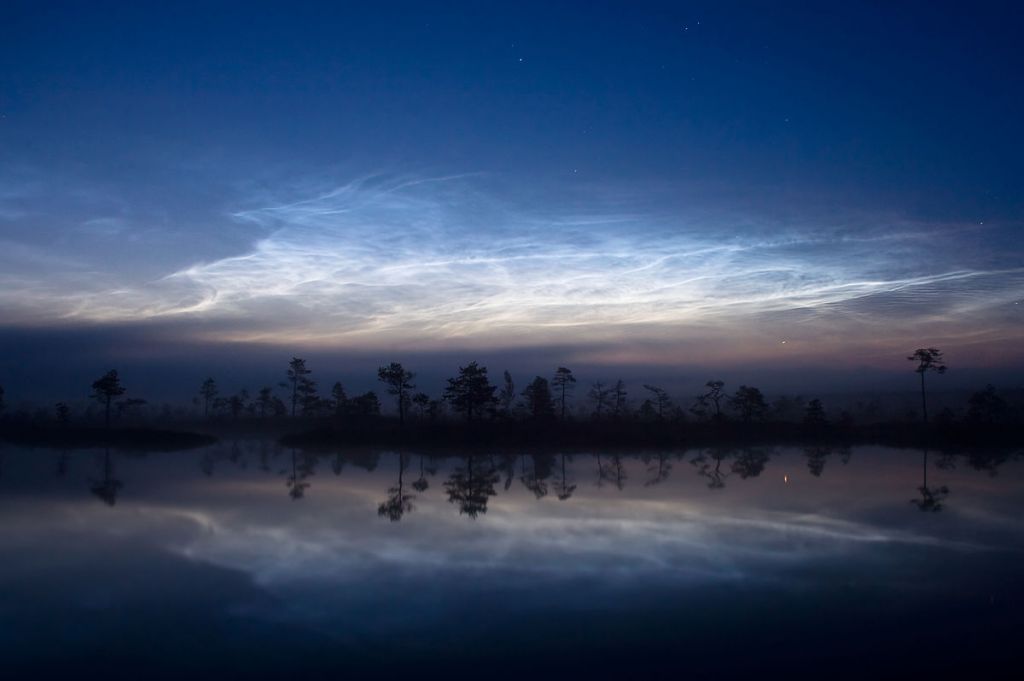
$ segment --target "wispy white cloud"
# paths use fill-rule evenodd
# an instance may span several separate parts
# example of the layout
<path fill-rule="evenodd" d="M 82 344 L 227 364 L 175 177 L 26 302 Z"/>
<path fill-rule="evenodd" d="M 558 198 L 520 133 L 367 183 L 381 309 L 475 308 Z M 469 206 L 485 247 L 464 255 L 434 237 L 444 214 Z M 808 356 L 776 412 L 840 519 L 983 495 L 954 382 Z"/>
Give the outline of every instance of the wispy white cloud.
<path fill-rule="evenodd" d="M 775 315 L 798 313 L 805 331 L 817 322 L 835 324 L 839 313 L 861 324 L 878 320 L 949 320 L 1010 304 L 1024 296 L 1024 267 L 994 266 L 992 259 L 955 246 L 964 227 L 927 225 L 883 217 L 853 219 L 840 215 L 791 223 L 686 207 L 637 209 L 637 201 L 602 199 L 600 193 L 532 206 L 487 192 L 477 176 L 422 178 L 367 177 L 324 190 L 296 190 L 284 197 L 252 196 L 229 217 L 237 226 L 254 226 L 252 245 L 237 255 L 194 264 L 150 281 L 125 281 L 113 286 L 85 285 L 53 297 L 49 304 L 54 314 L 70 320 L 111 321 L 197 316 L 221 321 L 219 338 L 359 345 L 373 339 L 438 346 L 455 340 L 523 344 L 636 335 L 691 334 L 700 329 L 734 327 Z"/>

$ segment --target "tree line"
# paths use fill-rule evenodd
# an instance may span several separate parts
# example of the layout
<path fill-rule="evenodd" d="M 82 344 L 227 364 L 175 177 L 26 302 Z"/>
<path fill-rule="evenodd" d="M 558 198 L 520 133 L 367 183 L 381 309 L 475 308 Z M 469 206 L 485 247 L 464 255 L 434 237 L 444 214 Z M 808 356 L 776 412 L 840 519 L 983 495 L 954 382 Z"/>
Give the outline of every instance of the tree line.
<path fill-rule="evenodd" d="M 854 417 L 846 410 L 830 415 L 821 399 L 781 397 L 770 403 L 759 388 L 742 384 L 729 392 L 723 380 L 708 380 L 700 393 L 679 402 L 662 387 L 642 383 L 638 396 L 632 394 L 623 380 L 593 382 L 577 402 L 578 380 L 570 368 L 558 365 L 549 378 L 537 375 L 520 390 L 506 369 L 497 384 L 492 383 L 487 368 L 474 361 L 458 368 L 437 397 L 417 389 L 416 374 L 397 361 L 378 367 L 377 378 L 394 407 L 399 427 L 410 421 L 421 423 L 461 420 L 467 423 L 498 420 L 553 423 L 582 418 L 591 420 L 679 423 L 690 420 L 707 424 L 755 424 L 773 420 L 800 421 L 809 428 L 851 423 Z M 285 368 L 283 380 L 251 393 L 246 389 L 225 395 L 212 375 L 200 382 L 193 403 L 205 419 L 335 418 L 341 420 L 374 419 L 382 415 L 382 400 L 374 390 L 350 396 L 339 380 L 323 393 L 305 359 L 293 356 Z M 109 428 L 113 419 L 136 413 L 148 403 L 145 399 L 128 395 L 116 369 L 111 369 L 91 383 L 91 396 L 99 405 L 104 425 Z M 980 425 L 1005 423 L 1019 417 L 1006 399 L 991 385 L 970 395 L 962 422 Z M 936 348 L 918 348 L 908 357 L 920 379 L 920 419 L 929 423 L 926 376 L 947 372 L 942 352 Z M 64 425 L 72 419 L 68 402 L 57 402 L 52 413 Z M 943 411 L 935 421 L 949 421 L 954 417 Z M 4 390 L 0 385 L 0 414 L 4 408 Z"/>

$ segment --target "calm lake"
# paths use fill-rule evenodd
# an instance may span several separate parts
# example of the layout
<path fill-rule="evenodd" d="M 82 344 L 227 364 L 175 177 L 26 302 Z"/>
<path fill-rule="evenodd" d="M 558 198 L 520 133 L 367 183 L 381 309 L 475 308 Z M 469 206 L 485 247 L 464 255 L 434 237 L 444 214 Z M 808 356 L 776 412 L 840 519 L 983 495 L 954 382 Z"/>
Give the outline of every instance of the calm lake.
<path fill-rule="evenodd" d="M 531 677 L 709 678 L 752 674 L 810 678 L 911 675 L 919 678 L 1016 676 L 1003 668 L 1020 663 L 1024 622 L 1024 460 L 1006 453 L 949 455 L 879 448 L 843 450 L 788 448 L 639 453 L 427 455 L 366 450 L 312 455 L 260 441 L 240 441 L 198 450 L 143 455 L 105 451 L 0 450 L 0 649 L 6 678 L 477 678 Z"/>

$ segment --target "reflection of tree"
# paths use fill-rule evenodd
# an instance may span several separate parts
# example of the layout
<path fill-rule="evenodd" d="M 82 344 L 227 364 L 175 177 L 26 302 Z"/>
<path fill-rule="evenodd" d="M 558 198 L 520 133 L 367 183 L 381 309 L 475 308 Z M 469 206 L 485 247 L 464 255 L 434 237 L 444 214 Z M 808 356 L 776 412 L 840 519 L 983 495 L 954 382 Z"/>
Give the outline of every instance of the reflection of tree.
<path fill-rule="evenodd" d="M 543 498 L 548 492 L 547 478 L 551 476 L 551 469 L 553 461 L 551 455 L 541 454 L 531 454 L 532 467 L 524 471 L 520 478 L 522 484 L 533 493 L 537 499 Z"/>
<path fill-rule="evenodd" d="M 210 478 L 213 474 L 215 469 L 215 456 L 212 450 L 207 450 L 201 455 L 199 464 L 200 468 L 204 475 Z"/>
<path fill-rule="evenodd" d="M 503 462 L 503 467 L 505 479 L 503 487 L 505 491 L 509 490 L 515 478 L 515 464 L 517 460 L 522 457 L 519 455 L 505 454 Z"/>
<path fill-rule="evenodd" d="M 259 445 L 259 452 L 260 470 L 266 472 L 270 472 L 270 449 L 268 443 L 265 441 L 261 441 Z"/>
<path fill-rule="evenodd" d="M 833 451 L 830 447 L 816 446 L 804 448 L 804 454 L 807 459 L 807 466 L 810 473 L 816 477 L 821 477 L 826 463 L 829 456 L 833 455 Z"/>
<path fill-rule="evenodd" d="M 218 462 L 226 461 L 243 469 L 247 467 L 247 461 L 241 446 L 235 439 L 229 446 L 219 445 L 204 450 L 199 460 L 199 466 L 204 475 L 211 478 L 214 473 Z M 261 451 L 261 468 L 267 463 Z M 267 466 L 264 470 L 270 470 Z"/>
<path fill-rule="evenodd" d="M 672 468 L 672 465 L 668 458 L 668 454 L 664 452 L 659 452 L 656 456 L 646 455 L 642 459 L 648 466 L 647 470 L 649 477 L 644 483 L 645 488 L 661 483 L 668 478 Z"/>
<path fill-rule="evenodd" d="M 928 450 L 924 450 L 922 463 L 923 467 L 923 472 L 922 485 L 917 488 L 921 495 L 921 499 L 914 499 L 910 500 L 921 512 L 938 512 L 942 510 L 944 506 L 944 499 L 949 493 L 949 489 L 945 485 L 933 488 L 929 487 L 927 475 L 928 469 L 928 458 L 929 454 Z"/>
<path fill-rule="evenodd" d="M 968 452 L 966 456 L 969 465 L 979 471 L 984 471 L 993 477 L 997 475 L 999 467 L 1012 457 L 1015 456 L 1009 450 L 975 450 Z"/>
<path fill-rule="evenodd" d="M 429 482 L 425 476 L 428 471 L 431 475 L 435 474 L 433 469 L 427 470 L 424 466 L 424 459 L 423 455 L 419 455 L 419 476 L 417 480 L 413 482 L 412 486 L 416 491 L 421 493 L 427 490 L 429 486 Z"/>
<path fill-rule="evenodd" d="M 555 480 L 555 487 L 557 498 L 562 501 L 569 499 L 577 488 L 577 484 L 570 484 L 567 474 L 566 465 L 566 456 L 563 452 L 560 456 L 560 475 Z"/>
<path fill-rule="evenodd" d="M 312 485 L 307 479 L 315 473 L 316 459 L 313 455 L 305 453 L 300 457 L 296 455 L 296 451 L 293 447 L 291 450 L 291 471 L 286 481 L 286 485 L 289 489 L 289 495 L 294 501 L 303 498 L 307 489 Z"/>
<path fill-rule="evenodd" d="M 115 506 L 117 499 L 117 495 L 123 486 L 123 482 L 114 477 L 113 463 L 110 454 L 109 448 L 105 449 L 101 465 L 102 469 L 102 479 L 91 481 L 90 488 L 91 492 L 109 506 Z"/>
<path fill-rule="evenodd" d="M 246 468 L 246 463 L 242 449 L 237 440 L 233 440 L 231 444 L 227 459 L 233 464 L 237 465 L 241 468 Z"/>
<path fill-rule="evenodd" d="M 720 489 L 725 487 L 725 479 L 730 474 L 721 470 L 721 462 L 731 454 L 731 450 L 724 448 L 713 448 L 699 453 L 690 463 L 697 468 L 698 475 L 707 479 L 707 485 L 709 489 Z"/>
<path fill-rule="evenodd" d="M 399 522 L 404 514 L 413 510 L 412 500 L 415 496 L 404 492 L 403 478 L 407 460 L 404 453 L 399 453 L 399 471 L 397 484 L 387 490 L 388 495 L 387 499 L 378 505 L 378 516 L 386 517 L 392 522 Z"/>
<path fill-rule="evenodd" d="M 494 485 L 501 479 L 496 470 L 484 462 L 477 461 L 475 456 L 471 455 L 466 458 L 465 466 L 460 466 L 455 468 L 444 485 L 448 495 L 450 503 L 458 504 L 460 514 L 465 514 L 472 518 L 476 518 L 481 513 L 486 513 L 489 497 L 495 495 Z"/>
<path fill-rule="evenodd" d="M 60 452 L 56 462 L 56 476 L 60 478 L 64 478 L 68 472 L 70 460 L 70 453 L 65 449 Z"/>
<path fill-rule="evenodd" d="M 627 476 L 621 457 L 616 454 L 611 456 L 608 462 L 602 462 L 600 454 L 597 455 L 598 473 L 598 479 L 596 483 L 597 487 L 602 487 L 606 482 L 613 484 L 620 492 L 624 487 Z"/>
<path fill-rule="evenodd" d="M 767 463 L 770 459 L 770 451 L 759 448 L 745 448 L 738 453 L 731 467 L 732 472 L 737 473 L 741 479 L 745 479 L 759 476 L 763 471 Z"/>

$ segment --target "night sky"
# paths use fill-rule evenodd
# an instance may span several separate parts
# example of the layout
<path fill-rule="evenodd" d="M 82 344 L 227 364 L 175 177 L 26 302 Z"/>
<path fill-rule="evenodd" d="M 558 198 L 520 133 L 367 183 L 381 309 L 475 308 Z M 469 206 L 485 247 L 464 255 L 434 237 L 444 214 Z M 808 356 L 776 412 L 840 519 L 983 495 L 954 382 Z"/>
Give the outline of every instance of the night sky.
<path fill-rule="evenodd" d="M 435 3 L 28 3 L 6 1 L 0 9 L 0 384 L 28 395 L 75 386 L 112 366 L 135 367 L 135 383 L 153 395 L 170 384 L 192 388 L 212 370 L 242 385 L 279 380 L 291 354 L 318 358 L 320 368 L 371 381 L 376 364 L 398 359 L 417 371 L 443 376 L 471 359 L 541 374 L 562 363 L 597 373 L 707 380 L 715 376 L 787 376 L 787 386 L 827 375 L 838 391 L 867 372 L 909 372 L 905 356 L 917 346 L 939 346 L 952 366 L 993 382 L 1024 367 L 1024 12 L 1017 3 Z"/>

